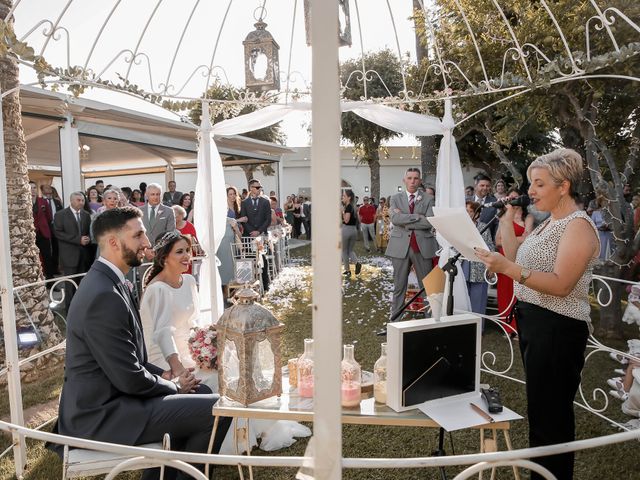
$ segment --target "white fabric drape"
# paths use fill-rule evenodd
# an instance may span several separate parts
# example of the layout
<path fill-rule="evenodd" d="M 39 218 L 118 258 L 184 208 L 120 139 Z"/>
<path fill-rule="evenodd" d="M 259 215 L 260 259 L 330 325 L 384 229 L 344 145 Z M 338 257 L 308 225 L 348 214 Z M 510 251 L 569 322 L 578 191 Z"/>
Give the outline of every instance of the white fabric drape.
<path fill-rule="evenodd" d="M 213 323 L 217 323 L 224 309 L 219 272 L 217 266 L 218 262 L 215 255 L 225 233 L 227 208 L 224 175 L 221 158 L 212 135 L 208 102 L 202 102 L 202 119 L 199 135 L 199 142 L 197 163 L 196 198 L 194 205 L 194 222 L 197 227 L 198 237 L 202 248 L 207 255 L 201 265 L 199 274 L 200 302 L 201 317 L 199 321 L 201 325 Z"/>
<path fill-rule="evenodd" d="M 452 131 L 455 126 L 451 110 L 451 100 L 445 100 L 445 115 L 442 122 L 444 132 L 438 155 L 436 175 L 436 205 L 448 208 L 465 209 L 464 183 L 458 150 Z M 471 311 L 471 307 L 465 280 L 462 271 L 460 261 L 457 262 L 458 273 L 454 281 L 454 288 L 455 310 Z M 441 253 L 439 259 L 439 266 L 443 267 L 451 256 L 451 245 L 441 236 L 437 234 L 437 240 L 441 247 Z M 443 312 L 446 312 L 448 300 L 448 282 L 447 284 L 443 305 Z"/>
<path fill-rule="evenodd" d="M 279 122 L 292 113 L 311 110 L 311 103 L 298 103 L 286 105 L 271 105 L 254 112 L 223 121 L 211 127 L 208 112 L 208 104 L 203 101 L 203 124 L 200 130 L 200 141 L 198 153 L 198 176 L 196 186 L 195 218 L 203 249 L 211 256 L 216 251 L 224 234 L 226 211 L 226 193 L 221 159 L 212 136 L 232 136 L 264 128 Z M 418 136 L 443 135 L 438 158 L 436 185 L 436 205 L 443 207 L 464 207 L 464 184 L 458 151 L 452 132 L 454 124 L 451 114 L 451 100 L 447 100 L 444 120 L 369 102 L 341 102 L 342 112 L 351 112 L 371 122 L 399 133 L 406 133 Z M 205 261 L 200 274 L 200 292 L 211 291 L 211 295 L 201 295 L 201 310 L 206 311 L 211 304 L 217 315 L 214 322 L 221 316 L 223 307 L 220 291 L 220 278 L 217 272 L 210 272 L 210 262 Z M 469 310 L 469 301 L 464 280 L 461 274 L 456 277 L 456 310 Z M 448 259 L 449 245 L 441 238 L 437 238 L 442 247 L 441 266 Z"/>

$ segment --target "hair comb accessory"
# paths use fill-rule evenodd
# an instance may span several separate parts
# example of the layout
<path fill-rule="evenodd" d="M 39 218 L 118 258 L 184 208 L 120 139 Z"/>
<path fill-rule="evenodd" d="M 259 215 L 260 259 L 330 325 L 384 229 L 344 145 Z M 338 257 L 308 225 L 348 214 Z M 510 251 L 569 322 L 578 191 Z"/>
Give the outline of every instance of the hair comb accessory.
<path fill-rule="evenodd" d="M 177 230 L 173 230 L 164 234 L 156 243 L 152 249 L 156 252 L 175 240 L 180 237 L 181 237 L 181 233 Z"/>

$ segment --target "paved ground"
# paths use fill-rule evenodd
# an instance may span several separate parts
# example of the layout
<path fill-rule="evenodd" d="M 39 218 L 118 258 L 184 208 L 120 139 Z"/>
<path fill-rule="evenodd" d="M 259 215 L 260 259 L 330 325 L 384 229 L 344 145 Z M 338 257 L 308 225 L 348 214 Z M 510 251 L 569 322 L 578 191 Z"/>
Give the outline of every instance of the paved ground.
<path fill-rule="evenodd" d="M 310 240 L 306 240 L 298 239 L 291 238 L 289 241 L 289 246 L 290 250 L 293 250 L 310 244 L 311 242 Z"/>

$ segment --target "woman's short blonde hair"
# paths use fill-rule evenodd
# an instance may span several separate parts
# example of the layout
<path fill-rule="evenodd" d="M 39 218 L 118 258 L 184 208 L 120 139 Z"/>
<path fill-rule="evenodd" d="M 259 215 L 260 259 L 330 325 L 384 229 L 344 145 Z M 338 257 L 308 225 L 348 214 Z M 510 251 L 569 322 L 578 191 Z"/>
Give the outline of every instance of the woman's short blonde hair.
<path fill-rule="evenodd" d="M 174 205 L 171 207 L 174 211 L 174 214 L 180 214 L 184 220 L 187 216 L 186 210 L 181 206 L 179 205 Z"/>
<path fill-rule="evenodd" d="M 543 168 L 547 170 L 556 185 L 560 185 L 563 181 L 567 180 L 570 184 L 569 195 L 573 198 L 577 198 L 579 195 L 576 189 L 581 182 L 583 174 L 583 159 L 577 152 L 571 149 L 561 148 L 539 157 L 530 164 L 527 170 L 527 177 L 531 182 L 531 170 L 535 168 Z"/>

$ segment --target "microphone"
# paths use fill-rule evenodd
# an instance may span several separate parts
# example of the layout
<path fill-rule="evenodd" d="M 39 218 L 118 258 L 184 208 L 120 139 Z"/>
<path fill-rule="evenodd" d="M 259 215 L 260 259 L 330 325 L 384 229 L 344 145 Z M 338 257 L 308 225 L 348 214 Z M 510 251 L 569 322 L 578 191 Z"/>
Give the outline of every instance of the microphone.
<path fill-rule="evenodd" d="M 508 200 L 502 200 L 490 203 L 486 203 L 481 205 L 482 208 L 495 208 L 499 209 L 504 208 L 507 204 L 512 206 L 527 207 L 530 203 L 530 198 L 526 195 L 522 195 L 514 199 Z"/>

